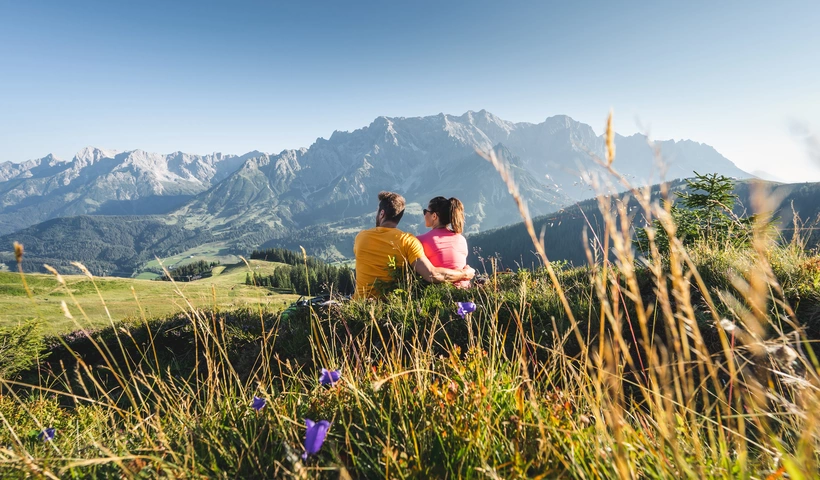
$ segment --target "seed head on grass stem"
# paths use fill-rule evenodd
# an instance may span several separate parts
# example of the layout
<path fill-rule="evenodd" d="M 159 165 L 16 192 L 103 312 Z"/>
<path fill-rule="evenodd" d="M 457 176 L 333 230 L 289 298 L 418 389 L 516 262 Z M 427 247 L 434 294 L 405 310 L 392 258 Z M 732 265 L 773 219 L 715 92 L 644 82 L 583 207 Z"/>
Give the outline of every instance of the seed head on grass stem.
<path fill-rule="evenodd" d="M 22 262 L 23 254 L 24 253 L 24 249 L 23 245 L 15 241 L 13 244 L 16 262 L 19 264 Z"/>
<path fill-rule="evenodd" d="M 611 109 L 607 121 L 606 132 L 605 136 L 606 140 L 606 151 L 607 165 L 611 166 L 614 160 L 615 156 L 614 130 L 613 127 L 613 113 Z"/>

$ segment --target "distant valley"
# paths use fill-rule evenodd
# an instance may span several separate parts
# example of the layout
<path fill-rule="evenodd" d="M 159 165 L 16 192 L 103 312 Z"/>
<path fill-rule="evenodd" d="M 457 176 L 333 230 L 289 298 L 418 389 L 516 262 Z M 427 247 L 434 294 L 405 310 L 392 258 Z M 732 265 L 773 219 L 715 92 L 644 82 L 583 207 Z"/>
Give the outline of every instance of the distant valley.
<path fill-rule="evenodd" d="M 244 253 L 258 246 L 306 247 L 314 255 L 329 259 L 343 259 L 352 256 L 352 237 L 359 229 L 372 224 L 376 194 L 383 189 L 401 192 L 410 203 L 401 228 L 415 233 L 423 230 L 422 206 L 435 195 L 457 196 L 466 204 L 468 233 L 473 234 L 517 222 L 519 217 L 507 189 L 491 165 L 476 154 L 476 149 L 493 149 L 508 162 L 532 215 L 544 215 L 595 195 L 585 181 L 584 172 L 604 173 L 592 158 L 603 157 L 604 141 L 587 125 L 559 115 L 537 124 L 507 122 L 484 110 L 456 116 L 442 114 L 425 117 L 379 117 L 366 127 L 350 132 L 336 132 L 306 148 L 271 155 L 257 151 L 241 155 L 154 154 L 142 151 L 118 152 L 87 147 L 68 162 L 50 156 L 25 162 L 0 164 L 0 252 L 1 261 L 12 263 L 11 242 L 24 242 L 31 268 L 44 261 L 66 267 L 71 259 L 87 263 L 95 272 L 130 276 L 152 259 L 205 249 L 226 255 Z M 688 177 L 697 169 L 743 179 L 750 176 L 709 146 L 688 140 L 655 142 L 666 163 L 665 179 Z M 661 178 L 655 152 L 642 135 L 616 136 L 617 169 L 636 185 L 655 183 Z"/>

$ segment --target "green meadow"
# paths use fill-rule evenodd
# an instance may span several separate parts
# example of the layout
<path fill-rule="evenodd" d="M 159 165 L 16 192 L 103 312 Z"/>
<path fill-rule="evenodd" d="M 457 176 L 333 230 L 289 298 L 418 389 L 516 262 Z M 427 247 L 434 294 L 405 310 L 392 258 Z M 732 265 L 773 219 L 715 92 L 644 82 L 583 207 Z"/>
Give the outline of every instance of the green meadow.
<path fill-rule="evenodd" d="M 246 274 L 252 271 L 269 275 L 277 265 L 269 262 L 253 260 L 247 265 L 243 263 L 215 266 L 212 277 L 190 282 L 169 282 L 152 280 L 109 277 L 91 279 L 82 275 L 63 276 L 66 286 L 61 285 L 53 274 L 25 274 L 25 285 L 18 272 L 0 272 L 0 326 L 14 325 L 31 320 L 37 320 L 45 334 L 62 334 L 81 328 L 110 326 L 111 320 L 118 321 L 124 318 L 157 318 L 189 309 L 188 301 L 212 309 L 228 309 L 243 306 L 260 306 L 270 309 L 281 309 L 299 296 L 274 293 L 267 289 L 245 285 Z M 67 318 L 62 305 L 63 301 L 74 319 Z M 32 295 L 26 293 L 26 285 Z"/>
<path fill-rule="evenodd" d="M 154 269 L 163 267 L 168 268 L 176 266 L 180 266 L 193 261 L 204 260 L 211 262 L 219 261 L 222 264 L 229 265 L 241 263 L 241 259 L 236 254 L 227 253 L 224 245 L 220 243 L 212 243 L 190 249 L 177 255 L 152 260 L 142 265 L 142 269 L 150 268 Z"/>

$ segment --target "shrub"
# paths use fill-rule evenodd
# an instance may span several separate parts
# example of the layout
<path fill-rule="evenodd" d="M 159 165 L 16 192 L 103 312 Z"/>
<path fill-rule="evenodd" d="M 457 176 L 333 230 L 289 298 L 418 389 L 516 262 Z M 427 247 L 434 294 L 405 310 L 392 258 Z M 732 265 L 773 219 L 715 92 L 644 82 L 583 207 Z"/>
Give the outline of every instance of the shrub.
<path fill-rule="evenodd" d="M 0 327 L 0 377 L 9 379 L 16 376 L 22 371 L 31 367 L 48 355 L 43 351 L 44 347 L 43 338 L 38 321 L 30 320 L 15 326 L 9 327 Z"/>

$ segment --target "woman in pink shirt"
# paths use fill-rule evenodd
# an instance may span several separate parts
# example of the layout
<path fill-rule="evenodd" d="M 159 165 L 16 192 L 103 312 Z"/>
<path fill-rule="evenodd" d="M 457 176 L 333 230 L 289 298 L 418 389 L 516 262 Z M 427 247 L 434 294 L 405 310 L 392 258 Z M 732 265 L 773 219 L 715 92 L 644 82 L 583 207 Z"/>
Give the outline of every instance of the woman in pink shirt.
<path fill-rule="evenodd" d="M 427 208 L 423 210 L 424 214 L 425 225 L 432 230 L 417 237 L 423 246 L 425 254 L 432 264 L 437 267 L 443 267 L 459 270 L 465 267 L 468 254 L 467 242 L 461 233 L 464 227 L 464 206 L 456 197 L 448 199 L 440 196 L 430 200 Z M 462 289 L 471 286 L 467 279 L 454 284 Z"/>

